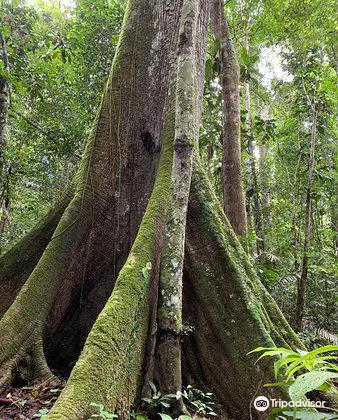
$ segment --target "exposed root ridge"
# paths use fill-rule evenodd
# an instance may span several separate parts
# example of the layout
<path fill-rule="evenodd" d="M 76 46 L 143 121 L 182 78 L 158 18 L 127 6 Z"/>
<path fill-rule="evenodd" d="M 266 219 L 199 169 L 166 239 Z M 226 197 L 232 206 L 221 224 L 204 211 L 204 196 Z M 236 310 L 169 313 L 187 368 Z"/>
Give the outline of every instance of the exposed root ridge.
<path fill-rule="evenodd" d="M 30 339 L 23 344 L 20 350 L 16 352 L 11 358 L 5 358 L 0 367 L 0 393 L 8 386 L 14 383 L 20 383 L 29 384 L 45 382 L 52 385 L 59 385 L 60 381 L 51 371 L 46 362 L 43 350 L 42 339 L 40 335 L 36 339 L 37 334 L 33 334 Z"/>

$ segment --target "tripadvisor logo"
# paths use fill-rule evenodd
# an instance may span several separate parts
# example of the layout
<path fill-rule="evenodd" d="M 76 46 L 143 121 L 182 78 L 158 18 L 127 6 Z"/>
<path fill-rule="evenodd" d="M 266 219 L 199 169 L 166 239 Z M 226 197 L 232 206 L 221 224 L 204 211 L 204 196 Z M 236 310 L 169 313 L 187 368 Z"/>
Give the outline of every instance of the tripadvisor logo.
<path fill-rule="evenodd" d="M 270 404 L 272 408 L 288 408 L 286 407 L 293 408 L 325 408 L 326 401 L 318 401 L 302 400 L 294 402 L 295 401 L 285 401 L 278 399 L 273 399 L 269 400 L 266 396 L 259 396 L 254 399 L 253 405 L 257 411 L 264 411 L 269 410 Z"/>
<path fill-rule="evenodd" d="M 270 402 L 268 398 L 264 396 L 259 396 L 255 398 L 254 402 L 254 406 L 257 411 L 265 411 L 269 408 L 270 404 Z"/>

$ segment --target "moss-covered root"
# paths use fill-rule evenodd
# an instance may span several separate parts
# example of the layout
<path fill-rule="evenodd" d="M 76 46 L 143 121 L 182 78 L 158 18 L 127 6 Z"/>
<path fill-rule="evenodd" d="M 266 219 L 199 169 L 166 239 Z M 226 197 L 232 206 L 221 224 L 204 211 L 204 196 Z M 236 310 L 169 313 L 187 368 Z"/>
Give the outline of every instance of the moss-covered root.
<path fill-rule="evenodd" d="M 18 351 L 13 357 L 7 359 L 1 366 L 0 385 L 0 389 L 4 388 L 15 379 L 20 381 L 26 381 L 29 383 L 39 383 L 43 382 L 53 386 L 60 384 L 60 380 L 53 375 L 46 362 L 43 349 L 41 334 L 37 329 L 30 338 L 30 345 L 29 350 L 23 346 L 22 351 Z"/>
<path fill-rule="evenodd" d="M 65 274 L 72 257 L 72 250 L 87 236 L 88 224 L 83 217 L 79 217 L 82 201 L 81 196 L 76 194 L 63 214 L 52 239 L 45 250 L 38 263 L 17 296 L 13 303 L 0 320 L 0 383 L 5 384 L 11 368 L 25 359 L 26 355 L 34 354 L 37 344 L 41 339 L 41 331 L 49 312 L 57 286 Z"/>
<path fill-rule="evenodd" d="M 164 141 L 158 172 L 152 195 L 148 205 L 138 233 L 127 261 L 120 272 L 112 294 L 93 327 L 87 339 L 82 353 L 74 368 L 63 392 L 48 416 L 47 420 L 81 420 L 90 410 L 90 402 L 102 403 L 107 409 L 120 411 L 120 419 L 126 418 L 126 411 L 135 398 L 139 388 L 144 359 L 144 353 L 147 336 L 151 305 L 147 305 L 151 281 L 157 281 L 152 274 L 152 267 L 158 264 L 158 248 L 163 229 L 168 203 L 172 163 L 172 145 Z M 172 133 L 172 124 L 168 133 Z"/>
<path fill-rule="evenodd" d="M 184 377 L 201 383 L 214 391 L 228 415 L 245 420 L 250 418 L 250 402 L 257 392 L 268 394 L 270 389 L 261 388 L 263 384 L 274 379 L 271 367 L 262 363 L 255 365 L 255 357 L 246 354 L 257 346 L 272 346 L 276 343 L 283 344 L 294 341 L 295 336 L 276 306 L 275 316 L 270 318 L 270 311 L 265 310 L 262 295 L 262 286 L 250 268 L 246 255 L 231 228 L 220 205 L 214 195 L 209 182 L 197 164 L 193 176 L 188 214 L 185 269 L 184 286 L 184 319 L 194 327 L 194 331 L 186 340 L 184 346 Z M 273 390 L 273 398 L 278 397 L 277 390 Z M 252 418 L 258 413 L 251 412 Z"/>
<path fill-rule="evenodd" d="M 13 302 L 17 294 L 35 267 L 52 236 L 59 222 L 62 215 L 70 200 L 72 195 L 71 190 L 69 190 L 64 195 L 52 208 L 42 220 L 16 244 L 0 258 L 0 319 Z"/>

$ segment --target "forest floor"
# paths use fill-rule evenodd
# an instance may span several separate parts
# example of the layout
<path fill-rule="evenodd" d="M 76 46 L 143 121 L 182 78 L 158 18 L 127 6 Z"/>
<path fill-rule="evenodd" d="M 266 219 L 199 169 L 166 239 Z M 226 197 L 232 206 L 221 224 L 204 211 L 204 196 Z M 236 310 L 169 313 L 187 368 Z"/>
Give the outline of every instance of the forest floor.
<path fill-rule="evenodd" d="M 30 386 L 13 388 L 9 388 L 0 395 L 0 420 L 31 420 L 38 419 L 49 411 L 55 402 L 61 392 L 61 388 L 53 388 L 43 383 L 35 386 Z"/>

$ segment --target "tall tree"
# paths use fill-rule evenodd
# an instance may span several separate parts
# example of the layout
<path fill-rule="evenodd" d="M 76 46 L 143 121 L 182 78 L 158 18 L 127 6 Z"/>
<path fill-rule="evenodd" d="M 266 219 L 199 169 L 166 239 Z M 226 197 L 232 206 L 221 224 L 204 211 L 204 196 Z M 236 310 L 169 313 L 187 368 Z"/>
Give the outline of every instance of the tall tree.
<path fill-rule="evenodd" d="M 315 149 L 317 125 L 317 111 L 314 104 L 311 104 L 312 111 L 311 122 L 311 139 L 309 156 L 308 167 L 308 173 L 306 189 L 306 203 L 305 218 L 304 239 L 304 243 L 302 261 L 301 272 L 298 284 L 296 326 L 297 331 L 301 331 L 303 326 L 304 304 L 306 286 L 308 279 L 308 272 L 309 246 L 311 231 L 312 207 L 312 190 L 313 178 L 315 163 Z"/>
<path fill-rule="evenodd" d="M 0 41 L 1 55 L 0 80 L 0 239 L 4 230 L 6 222 L 9 217 L 8 213 L 9 209 L 9 197 L 8 188 L 6 188 L 6 182 L 4 178 L 4 168 L 5 164 L 4 159 L 4 153 L 6 145 L 6 135 L 9 101 L 9 83 L 8 79 L 9 73 L 9 64 L 5 38 L 2 33 L 0 27 Z"/>
<path fill-rule="evenodd" d="M 183 329 L 182 317 L 183 291 L 183 274 L 185 237 L 187 212 L 195 149 L 198 143 L 198 119 L 197 96 L 198 92 L 196 48 L 197 36 L 197 22 L 199 15 L 199 0 L 188 0 L 183 4 L 179 25 L 179 38 L 175 95 L 175 119 L 173 163 L 171 178 L 171 189 L 166 227 L 160 277 L 158 319 L 158 346 L 157 359 L 159 360 L 160 386 L 164 393 L 174 393 L 182 388 L 181 347 L 181 337 Z M 179 397 L 177 411 L 183 411 L 183 400 Z"/>
<path fill-rule="evenodd" d="M 48 420 L 80 420 L 91 411 L 90 402 L 96 401 L 116 410 L 122 419 L 127 418 L 127 409 L 140 394 L 146 379 L 162 377 L 158 362 L 160 329 L 157 321 L 158 287 L 167 268 L 162 262 L 169 261 L 177 282 L 175 292 L 161 298 L 162 304 L 180 325 L 180 283 L 183 268 L 183 321 L 193 325 L 193 332 L 181 339 L 182 365 L 181 380 L 185 383 L 194 382 L 213 389 L 227 417 L 246 419 L 261 418 L 259 413 L 250 413 L 250 402 L 267 378 L 272 376 L 271 369 L 260 370 L 244 355 L 259 345 L 301 345 L 271 297 L 259 281 L 230 225 L 195 152 L 203 87 L 204 67 L 209 10 L 209 0 L 176 0 L 169 3 L 150 0 L 129 0 L 120 39 L 105 92 L 75 180 L 71 199 L 44 249 L 39 248 L 40 258 L 28 255 L 26 263 L 34 266 L 19 282 L 26 282 L 16 296 L 13 292 L 11 305 L 0 321 L 0 387 L 10 383 L 24 364 L 28 379 L 52 379 L 51 370 L 70 366 L 78 358 L 60 398 L 47 416 Z M 58 213 L 54 212 L 48 227 L 52 226 Z M 169 335 L 176 331 L 176 325 L 170 324 Z M 7 261 L 9 271 L 16 262 Z M 35 238 L 43 234 L 37 230 Z"/>
<path fill-rule="evenodd" d="M 220 43 L 220 79 L 222 91 L 222 127 L 223 143 L 222 166 L 222 182 L 224 202 L 224 209 L 233 229 L 237 235 L 246 235 L 247 228 L 246 223 L 246 217 L 245 200 L 242 182 L 241 159 L 240 122 L 240 97 L 239 93 L 240 81 L 240 73 L 237 57 L 224 11 L 224 3 L 220 0 L 213 0 L 212 5 L 213 29 L 216 37 Z"/>
<path fill-rule="evenodd" d="M 257 170 L 254 152 L 255 144 L 254 145 L 253 131 L 251 99 L 251 92 L 249 80 L 244 80 L 245 94 L 246 124 L 248 144 L 249 160 L 249 190 L 247 191 L 247 195 L 249 203 L 253 200 L 253 204 L 249 209 L 250 213 L 252 207 L 254 229 L 256 234 L 256 242 L 257 252 L 258 256 L 265 248 L 264 242 L 263 221 L 262 217 L 259 186 Z M 245 43 L 247 53 L 249 50 L 249 44 L 247 39 Z"/>
<path fill-rule="evenodd" d="M 306 201 L 305 220 L 304 243 L 302 266 L 300 278 L 298 284 L 297 307 L 297 314 L 296 327 L 298 331 L 301 331 L 303 326 L 304 304 L 305 290 L 308 276 L 309 252 L 309 244 L 311 232 L 311 206 L 312 208 L 311 190 L 313 179 L 313 174 L 315 161 L 314 159 L 315 155 L 317 116 L 317 112 L 314 108 L 312 112 L 311 131 L 311 144 L 309 156 L 309 165 L 306 189 Z"/>

